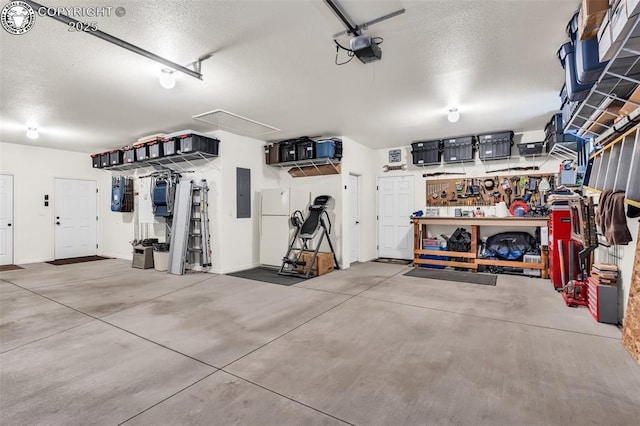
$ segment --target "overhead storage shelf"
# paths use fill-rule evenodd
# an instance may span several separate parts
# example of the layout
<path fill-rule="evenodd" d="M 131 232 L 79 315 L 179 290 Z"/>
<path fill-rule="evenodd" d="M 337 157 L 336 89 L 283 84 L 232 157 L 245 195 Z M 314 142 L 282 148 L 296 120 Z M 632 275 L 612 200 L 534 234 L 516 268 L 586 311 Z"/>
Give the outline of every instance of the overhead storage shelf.
<path fill-rule="evenodd" d="M 324 158 L 320 158 L 318 159 L 310 159 L 271 164 L 273 166 L 283 168 L 290 168 L 289 174 L 294 177 L 305 177 L 325 175 L 340 174 L 341 170 L 340 162 L 338 159 Z"/>
<path fill-rule="evenodd" d="M 640 51 L 631 47 L 638 45 L 638 37 L 640 37 L 640 13 L 631 19 L 634 19 L 631 29 L 623 39 L 616 51 L 583 101 L 574 104 L 571 109 L 569 122 L 565 123 L 565 131 L 576 131 L 584 137 L 594 137 L 596 142 L 603 143 L 632 126 L 640 114 L 639 104 L 629 99 L 640 83 Z M 625 103 L 625 107 L 633 110 L 626 116 L 621 115 L 615 110 L 607 109 L 612 102 L 619 104 Z M 598 118 L 605 112 L 617 118 L 617 122 L 610 124 L 598 122 Z"/>
<path fill-rule="evenodd" d="M 181 170 L 185 170 L 188 168 L 199 168 L 202 164 L 202 160 L 209 161 L 218 157 L 218 155 L 204 152 L 197 151 L 191 153 L 151 159 L 124 164 L 104 167 L 100 170 L 111 171 L 131 171 L 137 169 L 150 167 L 157 168 L 168 168 Z"/>

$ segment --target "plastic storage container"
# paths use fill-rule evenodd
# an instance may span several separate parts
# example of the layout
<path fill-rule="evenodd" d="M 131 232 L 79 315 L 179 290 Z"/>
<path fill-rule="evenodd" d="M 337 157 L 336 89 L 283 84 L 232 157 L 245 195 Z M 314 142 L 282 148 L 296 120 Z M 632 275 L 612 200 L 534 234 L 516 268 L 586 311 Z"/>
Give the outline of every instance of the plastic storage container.
<path fill-rule="evenodd" d="M 154 269 L 161 272 L 167 271 L 168 267 L 169 253 L 169 243 L 157 243 L 153 245 L 153 257 Z"/>
<path fill-rule="evenodd" d="M 102 166 L 100 160 L 100 154 L 91 154 L 92 163 L 92 167 L 95 168 L 102 168 Z"/>
<path fill-rule="evenodd" d="M 164 153 L 164 157 L 172 156 L 178 154 L 180 151 L 180 143 L 181 139 L 178 137 L 173 137 L 165 139 L 162 143 Z"/>
<path fill-rule="evenodd" d="M 134 148 L 130 147 L 126 147 L 124 148 L 123 157 L 123 161 L 125 164 L 132 163 L 136 161 L 136 151 Z"/>
<path fill-rule="evenodd" d="M 153 142 L 148 143 L 149 151 L 149 158 L 152 159 L 160 158 L 164 156 L 164 152 L 163 148 L 164 146 L 163 142 L 155 141 Z"/>
<path fill-rule="evenodd" d="M 307 137 L 304 137 L 299 139 L 295 142 L 296 160 L 307 160 L 316 158 L 316 142 Z"/>
<path fill-rule="evenodd" d="M 474 153 L 474 148 L 475 136 L 463 136 L 465 137 L 452 138 L 443 140 L 445 162 L 449 163 L 452 162 L 460 162 L 473 161 Z"/>
<path fill-rule="evenodd" d="M 110 164 L 110 159 L 109 152 L 104 152 L 99 154 L 100 156 L 100 163 L 101 167 L 108 167 Z"/>
<path fill-rule="evenodd" d="M 563 116 L 562 112 L 553 115 L 550 121 L 546 124 L 545 129 L 545 135 L 549 136 L 548 135 L 552 133 L 559 133 L 563 132 Z"/>
<path fill-rule="evenodd" d="M 123 151 L 121 150 L 113 150 L 109 151 L 109 163 L 111 166 L 124 164 L 123 163 Z"/>
<path fill-rule="evenodd" d="M 291 162 L 296 160 L 296 150 L 294 142 L 290 140 L 286 140 L 279 143 L 280 157 L 280 162 L 282 163 Z"/>
<path fill-rule="evenodd" d="M 316 158 L 334 158 L 335 154 L 336 146 L 336 142 L 333 140 L 321 140 L 316 142 Z"/>
<path fill-rule="evenodd" d="M 139 145 L 135 146 L 136 155 L 135 153 L 136 161 L 143 161 L 149 159 L 149 149 L 147 145 L 148 144 L 143 144 Z"/>
<path fill-rule="evenodd" d="M 514 133 L 511 131 L 504 131 L 506 132 L 501 132 L 489 134 L 478 135 L 478 148 L 479 158 L 482 160 L 488 160 L 509 158 L 511 155 L 511 148 L 513 144 L 513 139 Z"/>
<path fill-rule="evenodd" d="M 577 142 L 579 138 L 575 135 L 570 133 L 552 133 L 545 138 L 546 147 L 546 151 L 549 153 L 555 144 L 560 144 L 569 149 L 573 150 L 577 150 Z"/>
<path fill-rule="evenodd" d="M 565 70 L 565 81 L 567 92 L 567 96 L 570 101 L 582 101 L 587 95 L 593 84 L 582 84 L 578 81 L 574 48 L 572 43 L 568 42 L 561 46 L 561 47 L 558 51 L 558 57 Z"/>
<path fill-rule="evenodd" d="M 265 160 L 266 164 L 276 164 L 280 162 L 280 153 L 278 143 L 274 144 L 265 145 L 264 149 L 265 151 Z"/>
<path fill-rule="evenodd" d="M 521 143 L 517 144 L 519 155 L 523 157 L 538 155 L 543 153 L 544 142 L 531 142 L 527 143 Z"/>
<path fill-rule="evenodd" d="M 608 62 L 600 62 L 598 48 L 598 43 L 597 38 L 593 38 L 586 40 L 578 40 L 575 45 L 576 76 L 579 83 L 582 84 L 587 84 L 594 83 L 597 81 Z"/>
<path fill-rule="evenodd" d="M 333 139 L 335 142 L 335 154 L 333 158 L 338 159 L 342 159 L 343 153 L 343 147 L 342 140 L 338 139 Z"/>
<path fill-rule="evenodd" d="M 421 254 L 418 256 L 422 259 L 441 260 L 447 261 L 449 257 L 445 256 L 439 256 L 431 255 Z M 446 247 L 443 248 L 438 245 L 426 245 L 422 247 L 425 250 L 434 250 L 447 251 Z M 443 265 L 437 265 L 421 264 L 420 266 L 424 268 L 444 269 L 446 267 Z"/>
<path fill-rule="evenodd" d="M 188 153 L 197 152 L 205 153 L 214 155 L 218 155 L 219 151 L 219 140 L 217 139 L 193 133 L 180 135 L 180 152 L 184 154 Z"/>
<path fill-rule="evenodd" d="M 425 141 L 412 143 L 412 149 L 413 165 L 420 165 L 437 164 L 441 162 L 441 152 L 442 140 L 434 140 L 432 141 Z"/>

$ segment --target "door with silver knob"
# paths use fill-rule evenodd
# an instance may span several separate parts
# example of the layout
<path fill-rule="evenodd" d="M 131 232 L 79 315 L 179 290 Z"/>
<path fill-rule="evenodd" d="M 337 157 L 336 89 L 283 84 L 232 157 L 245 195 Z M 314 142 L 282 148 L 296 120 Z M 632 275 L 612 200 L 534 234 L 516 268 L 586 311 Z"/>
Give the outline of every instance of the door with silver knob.
<path fill-rule="evenodd" d="M 13 236 L 14 232 L 13 219 L 13 175 L 0 175 L 0 265 L 8 265 L 13 264 Z"/>
<path fill-rule="evenodd" d="M 95 181 L 55 178 L 55 194 L 53 199 L 55 219 L 54 224 L 54 258 L 59 259 L 97 255 L 97 231 L 97 198 L 96 189 L 97 185 Z"/>

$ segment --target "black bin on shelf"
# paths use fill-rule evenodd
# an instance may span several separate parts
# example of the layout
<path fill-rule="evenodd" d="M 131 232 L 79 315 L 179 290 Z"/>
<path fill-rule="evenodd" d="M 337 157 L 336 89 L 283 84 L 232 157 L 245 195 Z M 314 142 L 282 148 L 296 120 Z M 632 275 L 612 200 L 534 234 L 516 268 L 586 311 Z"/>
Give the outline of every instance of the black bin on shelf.
<path fill-rule="evenodd" d="M 125 147 L 123 151 L 123 163 L 126 164 L 134 163 L 136 160 L 136 150 L 132 147 Z"/>
<path fill-rule="evenodd" d="M 163 157 L 164 155 L 163 143 L 159 141 L 155 141 L 153 142 L 149 142 L 148 144 L 149 154 L 149 158 L 151 159 L 155 159 Z"/>
<path fill-rule="evenodd" d="M 489 134 L 477 135 L 478 143 L 478 147 L 479 159 L 484 160 L 503 159 L 511 157 L 511 149 L 513 145 L 513 141 L 514 133 L 511 131 L 506 131 L 502 132 L 498 132 Z"/>
<path fill-rule="evenodd" d="M 105 168 L 103 167 L 108 167 L 110 164 L 110 159 L 109 152 L 104 152 L 99 154 L 100 158 L 100 167 Z"/>
<path fill-rule="evenodd" d="M 180 152 L 180 138 L 175 137 L 165 139 L 162 143 L 163 145 L 164 156 L 166 157 L 175 155 Z"/>
<path fill-rule="evenodd" d="M 102 166 L 100 160 L 100 154 L 91 154 L 92 163 L 92 167 L 95 168 L 102 168 Z"/>
<path fill-rule="evenodd" d="M 185 134 L 180 137 L 180 152 L 183 154 L 198 152 L 215 155 L 218 155 L 219 151 L 219 140 L 194 133 L 192 134 Z"/>
<path fill-rule="evenodd" d="M 442 140 L 433 140 L 431 141 L 424 141 L 412 143 L 412 152 L 411 150 L 414 165 L 418 165 L 439 164 L 441 161 L 441 152 Z"/>
<path fill-rule="evenodd" d="M 443 143 L 445 162 L 449 163 L 473 161 L 475 136 L 463 136 L 463 137 L 444 139 Z"/>
<path fill-rule="evenodd" d="M 123 164 L 124 157 L 123 152 L 123 150 L 112 150 L 110 151 L 109 152 L 109 164 L 112 166 L 119 165 Z"/>
<path fill-rule="evenodd" d="M 136 161 L 141 161 L 148 160 L 149 158 L 149 148 L 146 143 L 145 144 L 137 145 L 135 147 L 135 153 Z"/>
<path fill-rule="evenodd" d="M 525 157 L 543 154 L 544 142 L 529 142 L 527 143 L 521 143 L 517 144 L 518 150 L 520 156 Z"/>
<path fill-rule="evenodd" d="M 564 113 L 560 112 L 553 115 L 550 120 L 545 127 L 545 137 L 553 133 L 563 133 L 563 114 Z"/>
<path fill-rule="evenodd" d="M 287 140 L 279 143 L 280 157 L 280 162 L 283 163 L 294 161 L 296 161 L 296 151 L 295 142 L 291 140 Z"/>
<path fill-rule="evenodd" d="M 295 153 L 296 160 L 301 160 L 316 159 L 316 142 L 307 137 L 303 137 L 298 139 L 295 143 L 295 147 L 296 155 Z"/>
<path fill-rule="evenodd" d="M 545 140 L 546 144 L 546 151 L 550 152 L 554 145 L 558 144 L 570 150 L 577 151 L 577 142 L 579 138 L 575 134 L 558 132 L 556 133 L 552 133 L 548 135 Z"/>

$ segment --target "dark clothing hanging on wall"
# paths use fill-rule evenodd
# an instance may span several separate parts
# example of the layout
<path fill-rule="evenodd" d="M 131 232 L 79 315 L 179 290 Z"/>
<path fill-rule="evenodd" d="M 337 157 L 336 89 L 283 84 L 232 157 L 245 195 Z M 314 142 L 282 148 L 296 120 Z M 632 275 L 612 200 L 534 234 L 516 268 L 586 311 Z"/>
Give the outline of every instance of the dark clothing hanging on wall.
<path fill-rule="evenodd" d="M 606 190 L 601 193 L 596 214 L 596 223 L 604 236 L 608 244 L 613 245 L 628 245 L 632 238 L 626 222 L 625 208 L 624 201 L 625 195 L 624 191 L 616 191 Z"/>

